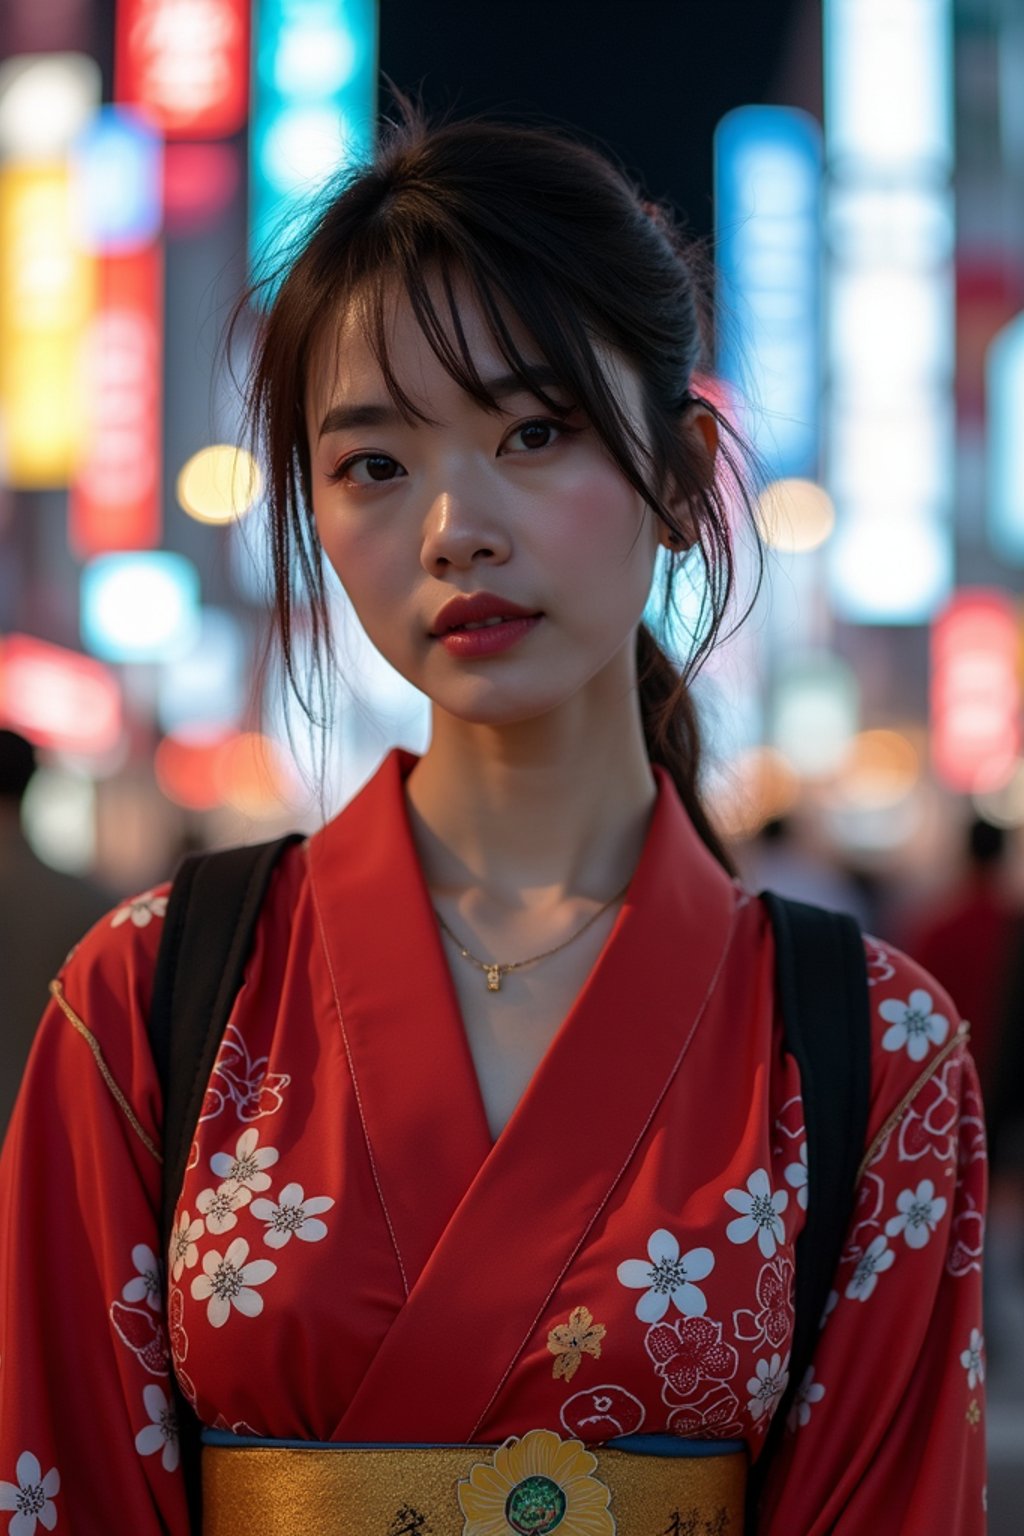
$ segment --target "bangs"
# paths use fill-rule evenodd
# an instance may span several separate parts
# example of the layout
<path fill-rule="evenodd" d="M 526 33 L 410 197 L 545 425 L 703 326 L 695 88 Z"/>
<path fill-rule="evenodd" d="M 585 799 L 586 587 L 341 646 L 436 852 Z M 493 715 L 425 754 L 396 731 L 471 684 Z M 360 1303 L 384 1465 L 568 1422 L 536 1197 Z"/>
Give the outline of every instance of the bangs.
<path fill-rule="evenodd" d="M 432 235 L 418 240 L 391 208 L 359 252 L 349 248 L 350 274 L 330 306 L 338 321 L 353 314 L 378 367 L 390 398 L 406 423 L 439 424 L 409 395 L 388 339 L 395 304 L 404 298 L 435 358 L 452 380 L 483 409 L 499 415 L 505 407 L 482 376 L 467 339 L 462 310 L 469 304 L 478 311 L 491 342 L 512 376 L 554 416 L 564 418 L 577 408 L 589 418 L 612 458 L 635 490 L 650 494 L 645 472 L 651 457 L 646 439 L 623 409 L 597 350 L 599 345 L 614 348 L 614 342 L 581 316 L 579 296 L 534 267 L 527 276 L 511 250 L 485 249 L 467 237 L 456 248 Z M 340 324 L 323 328 L 340 337 Z M 516 338 L 516 331 L 530 339 L 524 347 Z M 335 342 L 335 362 L 343 343 Z"/>

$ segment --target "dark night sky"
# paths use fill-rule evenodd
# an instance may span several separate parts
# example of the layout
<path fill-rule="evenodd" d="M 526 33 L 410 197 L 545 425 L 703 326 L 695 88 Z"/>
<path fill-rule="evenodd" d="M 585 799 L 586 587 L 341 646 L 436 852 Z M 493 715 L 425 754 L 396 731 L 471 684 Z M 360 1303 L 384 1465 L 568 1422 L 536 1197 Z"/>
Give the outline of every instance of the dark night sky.
<path fill-rule="evenodd" d="M 672 200 L 693 235 L 708 234 L 712 218 L 711 141 L 715 124 L 727 109 L 741 104 L 786 100 L 788 104 L 814 105 L 820 90 L 819 80 L 796 77 L 795 86 L 805 100 L 794 102 L 792 48 L 795 21 L 809 9 L 793 0 L 524 0 L 381 0 L 380 66 L 404 90 L 418 90 L 429 108 L 454 107 L 457 115 L 479 110 L 528 112 L 580 129 L 613 151 L 654 197 Z M 810 49 L 810 72 L 819 72 L 814 50 Z M 786 95 L 780 94 L 780 72 L 787 73 Z"/>
<path fill-rule="evenodd" d="M 429 109 L 539 114 L 542 120 L 576 128 L 613 152 L 654 197 L 672 201 L 693 235 L 708 235 L 712 221 L 711 139 L 716 122 L 733 106 L 763 102 L 798 105 L 820 114 L 820 0 L 380 0 L 380 67 L 403 91 L 418 92 Z M 110 95 L 115 0 L 93 0 L 98 55 Z M 387 107 L 388 92 L 382 87 L 380 104 Z"/>

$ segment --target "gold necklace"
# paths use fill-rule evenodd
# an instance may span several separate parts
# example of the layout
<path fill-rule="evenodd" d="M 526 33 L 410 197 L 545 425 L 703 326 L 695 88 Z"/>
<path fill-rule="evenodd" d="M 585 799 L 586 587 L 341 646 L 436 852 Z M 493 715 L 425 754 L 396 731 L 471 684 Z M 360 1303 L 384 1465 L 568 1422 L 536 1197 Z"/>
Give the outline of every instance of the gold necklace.
<path fill-rule="evenodd" d="M 500 990 L 502 974 L 537 962 L 558 952 L 583 934 L 599 916 L 615 902 L 624 896 L 629 886 L 629 881 L 626 886 L 593 913 L 579 929 L 559 945 L 542 953 L 517 962 L 505 963 L 484 962 L 464 947 L 435 908 L 435 915 L 442 929 L 456 945 L 461 956 L 485 972 L 487 979 L 487 990 L 494 993 Z"/>

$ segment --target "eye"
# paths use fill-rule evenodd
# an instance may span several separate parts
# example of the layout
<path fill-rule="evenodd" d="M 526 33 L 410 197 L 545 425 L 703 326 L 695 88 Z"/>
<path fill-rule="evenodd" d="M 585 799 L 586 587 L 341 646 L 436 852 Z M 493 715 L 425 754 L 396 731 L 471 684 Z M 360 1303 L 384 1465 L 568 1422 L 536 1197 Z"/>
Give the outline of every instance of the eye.
<path fill-rule="evenodd" d="M 326 476 L 331 483 L 342 483 L 357 487 L 389 482 L 404 475 L 405 471 L 397 461 L 385 454 L 358 454 L 346 459 Z"/>
<path fill-rule="evenodd" d="M 508 435 L 503 446 L 513 445 L 512 452 L 534 452 L 551 446 L 561 438 L 577 434 L 580 429 L 568 427 L 565 423 L 546 418 L 533 418 L 521 424 Z M 516 438 L 520 440 L 520 448 L 514 447 Z"/>

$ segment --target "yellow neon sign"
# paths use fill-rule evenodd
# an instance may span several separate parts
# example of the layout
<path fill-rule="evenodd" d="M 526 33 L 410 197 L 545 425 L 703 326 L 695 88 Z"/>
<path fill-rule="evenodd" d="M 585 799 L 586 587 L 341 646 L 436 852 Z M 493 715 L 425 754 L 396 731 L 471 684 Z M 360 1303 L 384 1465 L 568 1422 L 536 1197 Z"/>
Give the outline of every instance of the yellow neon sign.
<path fill-rule="evenodd" d="M 67 485 L 79 456 L 83 426 L 80 356 L 83 333 L 94 299 L 94 260 L 75 243 L 70 176 L 65 163 L 10 163 L 0 167 L 0 415 L 2 419 L 3 475 L 10 484 L 24 489 Z"/>

